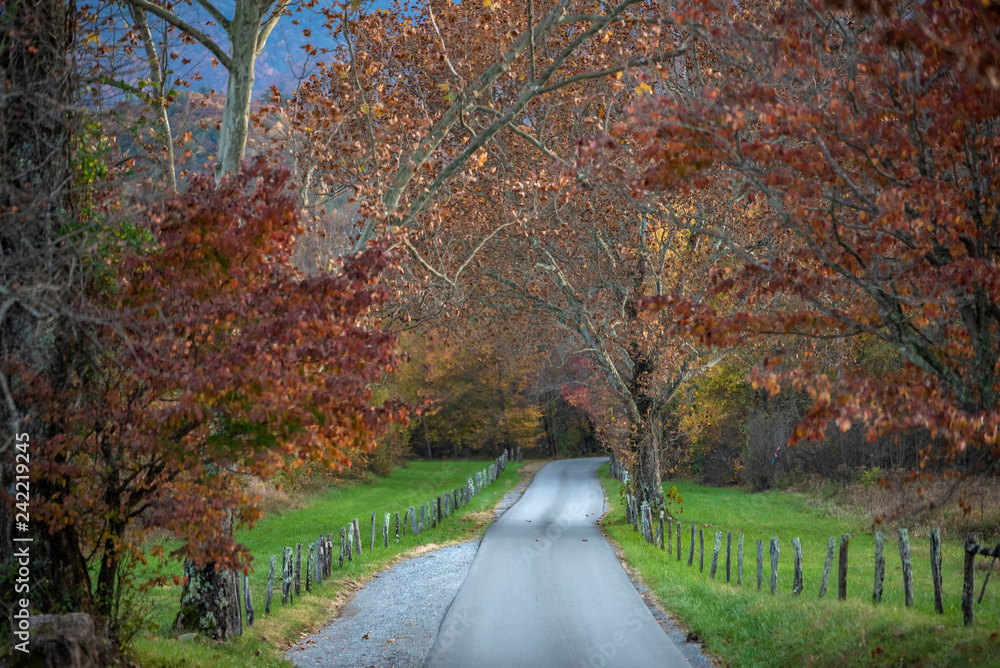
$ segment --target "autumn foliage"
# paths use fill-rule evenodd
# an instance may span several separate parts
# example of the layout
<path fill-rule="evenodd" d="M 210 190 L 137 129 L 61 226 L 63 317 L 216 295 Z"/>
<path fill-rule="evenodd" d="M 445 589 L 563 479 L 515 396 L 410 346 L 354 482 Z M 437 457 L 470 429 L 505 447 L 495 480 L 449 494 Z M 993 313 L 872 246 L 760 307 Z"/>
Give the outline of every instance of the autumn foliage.
<path fill-rule="evenodd" d="M 713 268 L 710 298 L 700 301 L 664 295 L 647 300 L 651 307 L 665 310 L 677 330 L 711 346 L 732 347 L 760 337 L 774 342 L 776 355 L 755 374 L 755 382 L 775 390 L 784 383 L 812 397 L 812 407 L 791 440 L 822 436 L 831 422 L 846 430 L 855 420 L 867 426 L 869 437 L 921 428 L 941 438 L 949 455 L 978 445 L 996 449 L 1000 412 L 1000 289 L 997 207 L 998 159 L 995 11 L 989 4 L 951 0 L 885 7 L 876 15 L 829 10 L 820 2 L 801 1 L 763 8 L 697 3 L 674 16 L 703 45 L 708 65 L 696 96 L 683 99 L 667 94 L 652 95 L 634 107 L 633 126 L 620 131 L 645 142 L 636 189 L 692 193 L 722 184 L 754 214 L 735 232 L 709 210 L 678 224 L 717 240 L 730 253 Z M 793 367 L 782 361 L 776 342 L 787 335 L 834 340 L 856 337 L 885 342 L 899 362 L 881 375 L 850 366 L 832 367 L 815 358 Z M 720 314 L 712 303 L 724 296 L 734 297 L 743 307 L 733 315 Z M 750 232 L 752 244 L 736 241 Z"/>
<path fill-rule="evenodd" d="M 46 408 L 39 418 L 58 427 L 58 436 L 38 445 L 38 474 L 59 493 L 35 500 L 32 516 L 52 530 L 72 527 L 78 537 L 79 558 L 95 552 L 98 566 L 97 607 L 106 614 L 112 613 L 119 564 L 125 556 L 142 558 L 141 543 L 152 531 L 166 531 L 182 541 L 174 555 L 223 568 L 248 568 L 251 556 L 234 541 L 231 528 L 237 521 L 251 526 L 260 513 L 245 484 L 248 475 L 269 476 L 279 467 L 295 467 L 309 460 L 337 469 L 349 463 L 350 452 L 374 448 L 376 437 L 390 420 L 406 421 L 405 409 L 392 402 L 374 405 L 371 384 L 396 365 L 395 335 L 374 327 L 369 314 L 387 298 L 378 279 L 395 264 L 384 243 L 377 243 L 328 272 L 304 276 L 288 261 L 300 226 L 294 199 L 286 190 L 287 173 L 256 163 L 217 183 L 208 175 L 191 179 L 186 190 L 142 211 L 151 232 L 139 249 L 118 256 L 117 284 L 103 295 L 102 323 L 72 370 L 70 382 L 57 391 L 29 367 L 18 367 L 17 399 L 27 405 Z"/>

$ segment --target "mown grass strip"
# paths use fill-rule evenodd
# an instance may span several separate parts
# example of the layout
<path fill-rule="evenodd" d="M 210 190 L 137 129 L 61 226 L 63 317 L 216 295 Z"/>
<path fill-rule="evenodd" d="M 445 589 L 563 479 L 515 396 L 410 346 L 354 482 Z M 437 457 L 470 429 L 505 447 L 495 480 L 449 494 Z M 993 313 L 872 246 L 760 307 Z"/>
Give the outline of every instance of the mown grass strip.
<path fill-rule="evenodd" d="M 778 535 L 782 552 L 776 596 L 757 590 L 752 578 L 745 578 L 742 586 L 714 580 L 648 544 L 625 522 L 621 486 L 605 465 L 598 471 L 612 507 L 603 522 L 607 535 L 620 545 L 629 564 L 637 570 L 662 603 L 724 663 L 736 666 L 917 666 L 1000 665 L 1000 636 L 996 633 L 1000 614 L 1000 587 L 990 591 L 977 611 L 975 628 L 962 627 L 961 603 L 962 540 L 943 540 L 944 615 L 935 613 L 928 527 L 911 532 L 910 548 L 913 561 L 914 607 L 905 607 L 902 564 L 895 547 L 896 531 L 886 532 L 885 588 L 881 605 L 873 602 L 875 532 L 831 517 L 807 505 L 801 496 L 779 492 L 751 494 L 738 489 L 710 488 L 683 482 L 675 483 L 684 500 L 682 521 L 710 529 L 744 533 L 747 544 Z M 851 533 L 847 600 L 838 602 L 835 595 L 817 599 L 829 537 Z M 792 593 L 792 577 L 791 538 L 801 538 L 803 554 L 803 591 L 798 597 Z M 757 566 L 751 549 L 747 568 L 751 573 Z M 981 587 L 983 573 L 976 579 Z"/>
<path fill-rule="evenodd" d="M 483 532 L 491 519 L 488 512 L 519 480 L 518 470 L 524 463 L 511 462 L 504 473 L 463 508 L 437 526 L 413 537 L 409 532 L 396 544 L 393 522 L 388 549 L 378 544 L 372 554 L 366 536 L 363 555 L 338 570 L 335 553 L 333 577 L 295 598 L 293 605 L 280 605 L 280 587 L 270 615 L 263 615 L 263 605 L 270 554 L 279 555 L 284 547 L 302 543 L 304 551 L 322 532 L 335 534 L 335 545 L 339 545 L 340 529 L 356 518 L 370 531 L 370 513 L 375 512 L 378 519 L 388 512 L 401 514 L 410 506 L 428 503 L 438 495 L 462 485 L 490 462 L 413 462 L 369 483 L 345 483 L 313 495 L 302 507 L 265 517 L 251 530 L 238 532 L 238 540 L 248 546 L 255 560 L 250 579 L 256 611 L 256 623 L 241 636 L 226 643 L 217 643 L 201 638 L 182 640 L 170 629 L 180 596 L 180 587 L 159 587 L 145 595 L 152 616 L 154 628 L 138 637 L 132 648 L 132 656 L 140 665 L 161 668 L 203 666 L 244 668 L 248 665 L 287 668 L 294 665 L 283 657 L 283 650 L 330 619 L 341 599 L 377 572 L 395 563 L 401 556 L 422 546 L 469 539 Z M 179 572 L 179 567 L 173 563 L 167 565 L 167 572 Z"/>

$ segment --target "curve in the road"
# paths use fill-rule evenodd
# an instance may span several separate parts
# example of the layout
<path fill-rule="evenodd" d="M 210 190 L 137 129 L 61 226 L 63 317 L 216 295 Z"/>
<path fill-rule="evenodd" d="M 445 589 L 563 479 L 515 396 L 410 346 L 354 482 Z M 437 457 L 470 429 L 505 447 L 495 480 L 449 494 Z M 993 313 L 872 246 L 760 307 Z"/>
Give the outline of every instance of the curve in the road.
<path fill-rule="evenodd" d="M 466 578 L 447 613 L 425 664 L 427 668 L 480 666 L 521 668 L 569 666 L 580 667 L 626 666 L 632 668 L 648 666 L 687 666 L 687 661 L 656 620 L 628 578 L 598 526 L 604 507 L 603 492 L 595 471 L 605 459 L 579 459 L 549 463 L 537 475 L 521 500 L 501 517 L 487 532 Z"/>

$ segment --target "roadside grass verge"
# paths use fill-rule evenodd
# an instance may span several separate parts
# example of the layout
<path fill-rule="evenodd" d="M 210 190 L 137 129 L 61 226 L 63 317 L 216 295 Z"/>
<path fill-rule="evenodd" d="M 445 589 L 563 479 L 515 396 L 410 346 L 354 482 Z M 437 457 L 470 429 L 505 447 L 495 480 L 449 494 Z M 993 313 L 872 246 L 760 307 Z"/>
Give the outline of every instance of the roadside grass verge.
<path fill-rule="evenodd" d="M 256 617 L 253 628 L 244 626 L 244 635 L 222 644 L 199 636 L 191 640 L 181 640 L 171 627 L 179 606 L 180 586 L 157 587 L 144 595 L 144 603 L 152 620 L 152 628 L 136 637 L 129 654 L 139 665 L 160 668 L 203 666 L 209 667 L 294 666 L 283 655 L 283 651 L 330 620 L 349 595 L 374 574 L 390 566 L 410 552 L 419 552 L 429 546 L 470 539 L 482 533 L 491 521 L 490 510 L 521 479 L 517 472 L 523 464 L 512 462 L 494 484 L 485 488 L 465 507 L 443 520 L 441 524 L 414 537 L 410 532 L 395 543 L 395 513 L 399 511 L 401 524 L 407 508 L 428 503 L 436 496 L 460 486 L 491 462 L 411 462 L 407 467 L 395 469 L 391 476 L 374 478 L 371 482 L 350 482 L 311 494 L 298 508 L 264 517 L 250 530 L 239 531 L 237 537 L 254 556 L 250 580 Z M 303 543 L 303 572 L 309 543 L 314 543 L 320 532 L 334 534 L 334 575 L 306 594 L 304 572 L 301 593 L 291 605 L 281 606 L 281 554 L 283 547 Z M 339 570 L 337 564 L 340 528 L 358 518 L 363 542 L 363 554 Z M 271 554 L 278 556 L 271 615 L 264 615 L 266 585 Z M 385 512 L 391 512 L 389 548 L 382 547 L 381 528 Z M 376 513 L 376 546 L 374 552 L 369 551 L 372 512 Z M 180 564 L 172 562 L 162 567 L 164 573 L 180 573 Z"/>
<path fill-rule="evenodd" d="M 914 607 L 904 606 L 902 570 L 895 528 L 885 527 L 885 591 L 881 605 L 871 602 L 874 577 L 874 532 L 857 521 L 836 519 L 809 505 L 804 497 L 784 492 L 752 494 L 742 490 L 705 487 L 685 482 L 675 483 L 683 498 L 682 529 L 682 562 L 676 560 L 676 532 L 671 556 L 648 544 L 626 523 L 620 483 L 611 477 L 607 463 L 598 470 L 611 507 L 603 522 L 606 534 L 620 546 L 630 566 L 637 570 L 662 605 L 697 637 L 722 666 L 921 666 L 1000 665 L 1000 581 L 989 584 L 983 604 L 976 606 L 976 626 L 964 628 L 961 610 L 963 542 L 957 539 L 942 540 L 944 615 L 935 613 L 927 530 L 910 536 L 913 567 Z M 817 599 L 828 537 L 850 533 L 847 600 L 837 601 L 837 550 L 826 598 Z M 802 539 L 804 589 L 798 597 L 792 594 L 793 562 L 792 537 Z M 705 531 L 705 568 L 700 573 L 697 540 L 693 566 L 687 566 L 692 522 Z M 769 538 L 779 537 L 778 594 L 770 595 Z M 716 580 L 709 579 L 716 530 L 724 532 Z M 756 539 L 764 540 L 763 587 L 756 590 Z M 737 544 L 739 532 L 745 534 L 743 585 L 737 585 Z M 726 583 L 726 531 L 732 531 L 732 582 Z M 978 597 L 985 573 L 979 569 L 976 580 Z"/>

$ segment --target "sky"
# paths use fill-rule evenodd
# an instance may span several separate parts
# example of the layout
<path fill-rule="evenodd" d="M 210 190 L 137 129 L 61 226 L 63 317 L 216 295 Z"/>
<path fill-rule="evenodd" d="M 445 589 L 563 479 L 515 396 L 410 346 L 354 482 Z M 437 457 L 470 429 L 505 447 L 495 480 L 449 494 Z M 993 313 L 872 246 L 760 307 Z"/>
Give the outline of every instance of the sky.
<path fill-rule="evenodd" d="M 307 76 L 315 70 L 317 58 L 325 58 L 321 53 L 314 57 L 308 57 L 302 47 L 308 43 L 318 49 L 326 48 L 332 52 L 338 45 L 324 25 L 326 18 L 316 9 L 309 9 L 293 4 L 291 16 L 284 16 L 273 30 L 256 64 L 253 97 L 258 98 L 265 95 L 273 84 L 285 93 L 293 92 L 299 76 Z M 180 69 L 178 73 L 186 78 L 195 71 L 201 73 L 202 81 L 192 83 L 192 89 L 210 88 L 224 93 L 228 74 L 222 66 L 212 67 L 210 54 L 200 45 L 178 45 L 175 53 L 183 48 L 183 56 L 191 60 L 191 64 Z M 211 16 L 195 3 L 185 5 L 179 3 L 176 10 L 186 21 L 212 35 L 224 50 L 229 51 L 228 40 L 222 28 L 208 25 Z M 217 0 L 213 3 L 227 18 L 232 16 L 235 0 Z M 373 9 L 387 7 L 390 0 L 376 0 L 365 3 Z M 311 34 L 307 38 L 303 32 L 307 28 Z"/>

